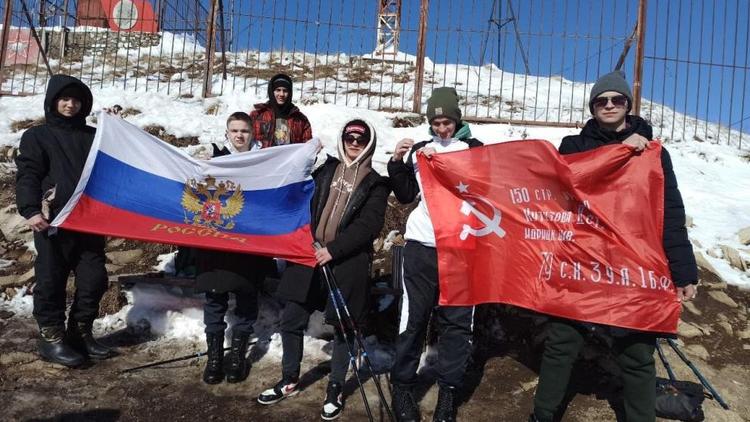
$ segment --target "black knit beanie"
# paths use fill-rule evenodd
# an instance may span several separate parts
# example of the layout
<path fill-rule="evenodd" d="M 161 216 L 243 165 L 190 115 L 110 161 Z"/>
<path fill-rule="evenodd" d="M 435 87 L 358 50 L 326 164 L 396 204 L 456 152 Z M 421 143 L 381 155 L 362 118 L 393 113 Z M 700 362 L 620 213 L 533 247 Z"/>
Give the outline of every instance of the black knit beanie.
<path fill-rule="evenodd" d="M 593 103 L 594 99 L 603 93 L 609 91 L 617 92 L 627 97 L 628 101 L 628 112 L 631 110 L 633 102 L 633 96 L 631 92 L 630 87 L 625 78 L 625 73 L 620 70 L 616 70 L 599 78 L 591 89 L 589 100 L 589 109 L 592 115 L 594 114 Z"/>
<path fill-rule="evenodd" d="M 292 87 L 293 85 L 291 77 L 285 74 L 277 74 L 270 79 L 268 85 L 268 93 L 269 103 L 274 109 L 278 117 L 286 117 L 292 108 L 292 98 L 293 92 Z M 285 103 L 282 105 L 277 105 L 274 95 L 274 90 L 279 87 L 287 88 L 289 94 Z"/>

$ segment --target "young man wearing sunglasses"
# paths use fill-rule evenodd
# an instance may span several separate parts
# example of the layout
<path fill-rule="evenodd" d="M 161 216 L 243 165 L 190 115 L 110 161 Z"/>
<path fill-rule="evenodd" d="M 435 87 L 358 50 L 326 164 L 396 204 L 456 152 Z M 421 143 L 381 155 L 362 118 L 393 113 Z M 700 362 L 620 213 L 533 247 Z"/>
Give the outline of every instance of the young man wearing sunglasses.
<path fill-rule="evenodd" d="M 369 307 L 369 284 L 373 241 L 382 229 L 390 189 L 387 180 L 371 167 L 376 145 L 376 133 L 374 127 L 359 118 L 346 123 L 340 133 L 337 158 L 329 156 L 325 163 L 314 171 L 315 189 L 311 205 L 311 227 L 316 241 L 322 245 L 315 254 L 319 266 L 327 265 L 334 274 L 350 315 L 360 328 L 365 324 Z M 257 399 L 260 404 L 271 405 L 300 392 L 298 385 L 303 354 L 304 332 L 313 311 L 322 309 L 325 313 L 325 321 L 335 327 L 328 386 L 320 415 L 322 420 L 335 420 L 341 415 L 344 407 L 343 388 L 350 363 L 347 340 L 340 327 L 334 304 L 328 300 L 329 294 L 318 268 L 290 263 L 283 275 L 276 294 L 277 298 L 285 301 L 280 323 L 283 354 L 282 359 L 282 378 L 276 385 L 262 392 Z"/>
<path fill-rule="evenodd" d="M 560 407 L 567 392 L 568 383 L 576 359 L 586 340 L 593 337 L 600 339 L 610 347 L 622 371 L 624 410 L 625 421 L 655 421 L 655 368 L 653 355 L 657 335 L 650 333 L 556 318 L 548 323 L 545 345 L 534 402 L 534 412 L 529 421 L 551 421 L 563 411 Z M 594 118 L 588 121 L 579 135 L 564 137 L 559 149 L 560 153 L 565 154 L 581 152 L 612 144 L 620 143 L 632 146 L 635 154 L 648 147 L 653 135 L 651 126 L 640 117 L 628 114 L 632 106 L 632 94 L 622 71 L 615 71 L 601 77 L 593 86 L 590 97 L 589 108 Z M 697 267 L 685 225 L 685 210 L 667 149 L 662 149 L 661 159 L 664 176 L 664 215 L 663 244 L 679 301 L 692 300 L 696 295 Z"/>

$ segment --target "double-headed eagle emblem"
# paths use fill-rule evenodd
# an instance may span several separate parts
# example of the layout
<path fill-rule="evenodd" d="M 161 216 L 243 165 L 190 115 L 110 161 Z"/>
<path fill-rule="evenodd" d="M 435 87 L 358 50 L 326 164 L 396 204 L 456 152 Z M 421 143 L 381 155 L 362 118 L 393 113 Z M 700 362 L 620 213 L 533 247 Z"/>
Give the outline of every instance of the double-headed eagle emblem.
<path fill-rule="evenodd" d="M 211 176 L 205 177 L 205 183 L 201 183 L 192 178 L 185 183 L 181 204 L 185 212 L 184 223 L 216 229 L 232 230 L 236 224 L 232 219 L 242 211 L 244 204 L 244 197 L 240 186 L 231 181 L 223 181 L 216 184 L 216 179 Z"/>

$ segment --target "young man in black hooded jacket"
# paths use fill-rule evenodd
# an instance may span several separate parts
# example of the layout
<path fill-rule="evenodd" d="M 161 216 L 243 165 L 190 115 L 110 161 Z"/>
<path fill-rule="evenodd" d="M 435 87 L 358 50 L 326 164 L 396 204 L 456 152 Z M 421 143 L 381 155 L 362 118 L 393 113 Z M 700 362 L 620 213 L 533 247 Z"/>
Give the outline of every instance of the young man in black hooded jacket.
<path fill-rule="evenodd" d="M 655 421 L 655 368 L 653 356 L 656 338 L 655 334 L 557 318 L 549 321 L 539 376 L 539 381 L 534 401 L 534 413 L 529 420 L 546 422 L 562 416 L 560 406 L 566 393 L 573 365 L 587 337 L 595 336 L 604 339 L 611 348 L 622 371 L 625 422 Z M 606 145 L 620 143 L 631 145 L 637 153 L 648 147 L 653 135 L 651 126 L 640 117 L 627 114 L 632 106 L 632 94 L 622 72 L 618 71 L 603 75 L 593 86 L 590 97 L 589 107 L 594 118 L 588 121 L 579 135 L 565 137 L 559 148 L 560 153 L 565 154 L 587 151 Z M 672 279 L 676 286 L 678 299 L 684 301 L 693 299 L 696 295 L 697 267 L 685 225 L 685 211 L 668 151 L 662 147 L 661 160 L 664 176 L 664 213 L 663 246 L 669 263 Z"/>
<path fill-rule="evenodd" d="M 93 97 L 87 86 L 76 78 L 64 75 L 54 75 L 49 81 L 44 104 L 46 123 L 29 129 L 22 136 L 17 159 L 16 194 L 17 208 L 33 231 L 37 257 L 35 261 L 34 314 L 40 329 L 39 352 L 43 359 L 71 367 L 80 366 L 86 357 L 104 359 L 115 355 L 112 350 L 97 342 L 92 335 L 92 325 L 98 314 L 100 300 L 106 290 L 108 281 L 104 255 L 105 237 L 52 228 L 48 224 L 58 214 L 74 192 L 93 142 L 95 129 L 86 125 L 86 116 L 91 112 Z M 68 275 L 72 270 L 75 274 L 76 291 L 66 324 L 66 285 Z"/>
<path fill-rule="evenodd" d="M 253 134 L 254 140 L 260 142 L 263 149 L 271 146 L 306 142 L 312 138 L 311 124 L 307 118 L 292 102 L 293 87 L 292 80 L 287 74 L 277 74 L 270 79 L 268 85 L 268 96 L 269 100 L 265 103 L 256 104 L 249 116 L 253 122 Z"/>

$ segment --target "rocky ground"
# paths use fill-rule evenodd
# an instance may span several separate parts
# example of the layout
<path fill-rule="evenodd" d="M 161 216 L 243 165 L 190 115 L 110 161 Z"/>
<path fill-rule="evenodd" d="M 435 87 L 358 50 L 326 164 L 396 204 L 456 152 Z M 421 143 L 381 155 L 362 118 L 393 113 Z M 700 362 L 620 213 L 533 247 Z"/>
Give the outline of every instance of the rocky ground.
<path fill-rule="evenodd" d="M 262 407 L 254 401 L 259 392 L 277 381 L 279 370 L 278 353 L 269 353 L 267 341 L 256 344 L 250 353 L 253 366 L 249 377 L 244 383 L 209 386 L 199 381 L 204 359 L 194 359 L 125 374 L 119 371 L 138 365 L 200 351 L 205 347 L 198 342 L 159 338 L 143 326 L 131 326 L 105 335 L 102 341 L 119 349 L 119 357 L 74 370 L 43 362 L 35 353 L 36 326 L 29 315 L 4 310 L 0 312 L 0 395 L 3 409 L 0 420 L 71 421 L 223 420 L 233 418 L 264 421 L 317 420 L 326 384 L 327 362 L 319 353 L 303 362 L 302 394 L 271 407 Z M 480 306 L 477 313 L 475 348 L 462 396 L 459 420 L 493 421 L 504 420 L 524 420 L 530 410 L 537 377 L 543 317 L 503 306 Z M 703 404 L 707 421 L 750 421 L 750 323 L 748 319 L 750 292 L 729 286 L 708 269 L 701 269 L 702 286 L 696 301 L 686 307 L 679 327 L 681 347 L 728 402 L 732 410 L 724 410 L 712 399 Z M 0 270 L 0 291 L 6 299 L 33 291 L 33 254 L 27 247 L 31 234 L 23 229 L 13 204 L 13 166 L 0 162 L 0 255 L 11 264 Z M 565 415 L 565 421 L 616 420 L 618 386 L 611 362 L 595 344 L 587 347 L 570 388 L 572 398 Z M 116 275 L 150 271 L 158 255 L 170 251 L 170 246 L 152 245 L 112 238 L 107 245 L 109 271 L 113 280 L 102 304 L 101 315 L 117 313 L 126 302 Z M 433 366 L 434 354 L 427 354 L 419 389 L 424 420 L 431 415 L 437 396 Z M 355 382 L 347 383 L 347 408 L 341 420 L 367 420 Z M 400 238 L 386 235 L 401 228 L 408 208 L 391 206 L 379 248 L 388 240 L 398 243 Z M 377 334 L 386 345 L 393 337 L 395 329 L 387 314 L 374 315 Z M 667 346 L 665 351 L 679 379 L 696 381 L 690 370 Z M 377 419 L 381 416 L 373 382 L 367 382 L 367 392 Z M 388 253 L 381 253 L 376 261 L 376 272 L 389 273 Z M 0 161 L 13 153 L 2 151 Z M 26 293 L 19 293 L 18 287 L 27 287 Z M 662 367 L 657 363 L 661 376 L 666 376 Z"/>

